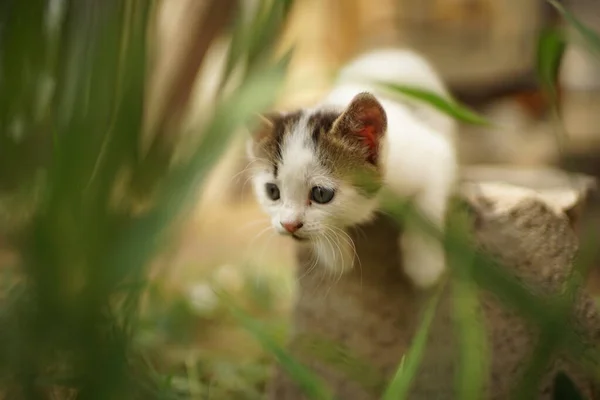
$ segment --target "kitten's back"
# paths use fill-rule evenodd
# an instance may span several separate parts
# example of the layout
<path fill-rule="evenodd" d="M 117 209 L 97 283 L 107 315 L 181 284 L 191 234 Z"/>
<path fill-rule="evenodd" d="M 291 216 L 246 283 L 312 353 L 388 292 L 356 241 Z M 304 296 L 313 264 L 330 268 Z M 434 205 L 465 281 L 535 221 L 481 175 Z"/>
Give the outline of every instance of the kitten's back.
<path fill-rule="evenodd" d="M 352 60 L 342 68 L 333 89 L 324 101 L 324 104 L 344 107 L 349 103 L 354 95 L 362 91 L 369 91 L 382 100 L 388 100 L 406 105 L 414 116 L 440 133 L 453 138 L 456 127 L 455 121 L 451 118 L 428 105 L 396 92 L 392 92 L 370 82 L 383 82 L 413 87 L 429 91 L 449 99 L 449 93 L 438 74 L 426 59 L 412 50 L 387 48 L 374 50 L 363 54 Z"/>

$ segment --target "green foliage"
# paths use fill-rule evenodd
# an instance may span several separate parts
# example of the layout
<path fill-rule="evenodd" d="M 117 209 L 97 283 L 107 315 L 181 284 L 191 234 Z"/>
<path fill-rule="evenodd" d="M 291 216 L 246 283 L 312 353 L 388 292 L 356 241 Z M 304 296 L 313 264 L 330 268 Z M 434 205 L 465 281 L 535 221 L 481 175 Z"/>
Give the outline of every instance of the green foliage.
<path fill-rule="evenodd" d="M 569 25 L 574 28 L 590 52 L 596 56 L 600 56 L 600 35 L 581 21 L 572 13 L 556 0 L 547 0 L 562 16 Z"/>
<path fill-rule="evenodd" d="M 555 29 L 547 29 L 541 32 L 537 50 L 537 74 L 544 88 L 550 92 L 554 99 L 556 95 L 555 90 L 555 85 L 557 81 L 562 58 L 566 45 L 565 39 L 562 31 Z"/>
<path fill-rule="evenodd" d="M 440 96 L 430 91 L 415 87 L 386 82 L 376 82 L 382 87 L 390 91 L 409 97 L 427 104 L 457 120 L 465 123 L 477 125 L 489 126 L 490 122 L 483 117 L 453 99 Z"/>
<path fill-rule="evenodd" d="M 133 0 L 25 2 L 11 0 L 3 3 L 0 24 L 2 31 L 0 50 L 0 146 L 3 177 L 28 166 L 24 162 L 29 156 L 46 162 L 35 166 L 46 171 L 38 202 L 8 239 L 18 250 L 20 258 L 13 285 L 1 294 L 7 298 L 1 303 L 0 396 L 13 399 L 26 398 L 120 398 L 167 399 L 181 397 L 145 361 L 134 341 L 139 332 L 141 296 L 144 292 L 148 263 L 168 238 L 168 234 L 236 130 L 273 103 L 284 77 L 290 55 L 273 64 L 268 57 L 271 46 L 256 45 L 252 50 L 265 56 L 249 60 L 250 71 L 227 96 L 221 97 L 190 159 L 167 168 L 152 154 L 141 154 L 149 59 L 147 38 L 155 2 Z M 265 24 L 254 24 L 247 37 L 274 35 L 283 25 L 279 13 Z M 34 181 L 25 174 L 1 189 L 12 190 Z M 141 178 L 151 190 L 141 195 L 137 189 Z M 158 136 L 179 134 L 159 131 Z"/>
<path fill-rule="evenodd" d="M 155 153 L 141 153 L 149 64 L 147 35 L 156 5 L 152 0 L 67 0 L 49 3 L 43 0 L 8 0 L 0 3 L 0 192 L 18 204 L 22 196 L 36 198 L 22 202 L 27 211 L 14 223 L 3 225 L 0 235 L 19 251 L 17 265 L 3 269 L 0 293 L 0 397 L 14 399 L 82 398 L 173 399 L 206 396 L 217 398 L 261 398 L 258 382 L 267 379 L 267 360 L 258 365 L 238 365 L 201 356 L 185 365 L 185 370 L 163 371 L 151 359 L 148 343 L 161 342 L 161 335 L 183 342 L 191 339 L 181 332 L 193 329 L 191 305 L 180 299 L 161 308 L 147 283 L 149 262 L 161 247 L 237 128 L 250 122 L 253 115 L 268 108 L 278 94 L 292 51 L 273 62 L 274 45 L 291 8 L 292 1 L 262 0 L 254 15 L 239 14 L 232 27 L 232 39 L 222 84 L 232 89 L 221 93 L 190 157 L 181 163 L 163 163 Z M 563 296 L 551 297 L 533 293 L 472 243 L 467 231 L 468 220 L 462 211 L 455 212 L 445 236 L 396 198 L 384 196 L 384 206 L 400 223 L 409 219 L 445 243 L 452 271 L 451 284 L 458 350 L 457 399 L 480 399 L 488 374 L 489 354 L 478 305 L 478 288 L 488 291 L 541 329 L 543 335 L 513 397 L 532 398 L 551 355 L 560 350 L 578 361 L 593 376 L 600 376 L 600 350 L 583 342 L 577 329 L 568 320 L 569 308 L 586 266 L 576 269 Z M 383 399 L 406 398 L 422 356 L 441 289 L 430 300 L 412 345 L 401 361 L 393 380 L 387 384 L 350 351 L 325 342 L 311 348 L 331 364 L 337 364 L 350 377 L 377 389 L 386 387 Z M 320 379 L 283 348 L 270 329 L 225 297 L 220 298 L 231 314 L 276 360 L 312 400 L 334 398 Z M 485 119 L 456 102 L 416 88 L 378 82 L 385 88 L 426 103 L 464 123 L 490 125 Z M 552 92 L 565 42 L 559 31 L 547 31 L 539 42 L 538 67 L 539 78 Z M 599 36 L 553 0 L 549 0 L 594 50 L 600 54 Z M 580 398 L 570 381 L 560 374 L 556 379 L 555 398 Z M 252 288 L 264 306 L 273 303 L 269 293 Z M 144 296 L 150 297 L 151 319 L 141 317 Z M 231 84 L 234 70 L 242 69 L 243 73 Z M 158 130 L 158 138 L 179 133 Z M 219 384 L 227 379 L 237 383 L 226 387 Z M 15 214 L 12 205 L 0 215 Z M 199 320 L 206 323 L 210 318 L 205 314 Z"/>
<path fill-rule="evenodd" d="M 318 400 L 328 400 L 333 398 L 330 392 L 310 370 L 299 362 L 285 350 L 281 347 L 276 342 L 261 325 L 260 323 L 249 316 L 236 306 L 231 299 L 227 300 L 236 319 L 267 349 L 269 353 L 273 355 L 282 368 L 290 375 L 299 386 L 308 398 Z M 226 296 L 224 293 L 220 295 Z"/>
<path fill-rule="evenodd" d="M 461 399 L 480 399 L 487 384 L 489 369 L 489 358 L 486 333 L 481 318 L 479 306 L 479 294 L 473 276 L 473 269 L 478 267 L 475 261 L 474 249 L 466 244 L 470 243 L 469 227 L 472 222 L 465 211 L 458 208 L 450 218 L 448 231 L 446 235 L 456 239 L 452 240 L 464 245 L 456 247 L 461 251 L 461 257 L 456 257 L 456 253 L 448 249 L 448 259 L 449 265 L 456 279 L 453 283 L 453 313 L 456 325 L 456 336 L 460 352 L 460 360 L 457 378 L 457 397 Z"/>

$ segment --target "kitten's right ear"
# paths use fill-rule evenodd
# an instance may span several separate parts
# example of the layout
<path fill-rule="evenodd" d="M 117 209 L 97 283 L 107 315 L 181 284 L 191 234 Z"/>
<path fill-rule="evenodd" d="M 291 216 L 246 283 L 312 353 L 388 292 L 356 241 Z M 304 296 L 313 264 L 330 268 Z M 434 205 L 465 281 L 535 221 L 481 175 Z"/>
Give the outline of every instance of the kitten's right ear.
<path fill-rule="evenodd" d="M 387 129 L 387 117 L 384 109 L 377 99 L 371 93 L 363 92 L 358 94 L 354 97 L 345 111 L 338 119 L 335 124 L 344 136 L 360 143 L 365 148 L 368 161 L 374 164 L 378 161 L 380 149 L 380 143 Z"/>

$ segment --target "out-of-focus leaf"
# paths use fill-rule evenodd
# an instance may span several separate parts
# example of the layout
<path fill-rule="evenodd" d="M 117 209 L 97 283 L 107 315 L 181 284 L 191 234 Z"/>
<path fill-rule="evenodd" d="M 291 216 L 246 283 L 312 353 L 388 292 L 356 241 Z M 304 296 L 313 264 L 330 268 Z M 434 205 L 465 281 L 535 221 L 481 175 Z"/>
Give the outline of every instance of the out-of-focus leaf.
<path fill-rule="evenodd" d="M 554 130 L 556 134 L 557 144 L 559 151 L 563 150 L 567 135 L 559 113 L 559 108 L 557 86 L 559 73 L 562 59 L 566 46 L 566 42 L 563 31 L 555 28 L 550 28 L 541 32 L 538 42 L 536 65 L 537 75 L 541 82 L 543 90 L 550 100 L 553 113 L 552 114 L 554 121 Z"/>
<path fill-rule="evenodd" d="M 478 267 L 475 263 L 475 251 L 468 246 L 469 240 L 469 221 L 465 212 L 458 206 L 453 210 L 449 219 L 447 235 L 463 245 L 461 257 L 456 257 L 456 253 L 448 252 L 448 258 L 449 264 L 455 277 L 453 284 L 452 297 L 456 335 L 460 360 L 457 377 L 457 398 L 479 400 L 483 395 L 483 391 L 487 383 L 489 361 L 486 334 L 483 324 L 479 304 L 478 288 L 473 278 L 473 269 Z"/>
<path fill-rule="evenodd" d="M 535 346 L 530 362 L 523 372 L 521 380 L 514 388 L 511 398 L 526 399 L 535 398 L 539 389 L 540 383 L 548 369 L 549 364 L 555 355 L 561 331 L 561 327 L 555 323 L 548 323 L 542 325 L 540 329 L 543 333 Z M 556 316 L 555 321 L 563 321 L 560 316 Z"/>
<path fill-rule="evenodd" d="M 268 108 L 274 101 L 285 75 L 287 64 L 284 60 L 269 68 L 264 69 L 247 78 L 246 82 L 218 107 L 211 121 L 207 126 L 200 144 L 189 162 L 174 169 L 165 181 L 156 206 L 149 214 L 143 217 L 133 225 L 119 243 L 119 248 L 114 254 L 115 258 L 112 262 L 123 267 L 135 265 L 140 268 L 146 263 L 159 246 L 171 222 L 189 202 L 215 162 L 229 142 L 232 135 L 254 115 Z"/>
<path fill-rule="evenodd" d="M 469 124 L 478 125 L 491 125 L 491 123 L 483 117 L 475 112 L 453 100 L 444 98 L 428 90 L 405 85 L 399 85 L 395 83 L 380 81 L 377 84 L 383 88 L 393 92 L 396 92 L 401 94 L 423 102 L 433 107 L 459 121 L 465 122 Z"/>
<path fill-rule="evenodd" d="M 239 0 L 207 0 L 187 2 L 188 11 L 185 16 L 187 34 L 180 36 L 179 49 L 175 54 L 176 60 L 167 72 L 151 86 L 145 131 L 140 141 L 140 147 L 143 154 L 150 153 L 148 158 L 158 165 L 156 169 L 165 170 L 170 162 L 169 157 L 175 142 L 173 133 L 179 130 L 181 120 L 192 92 L 198 71 L 206 55 L 215 39 L 222 33 L 229 23 L 239 5 Z"/>
<path fill-rule="evenodd" d="M 282 1 L 273 1 L 263 0 L 262 6 L 254 23 L 253 28 L 250 34 L 250 40 L 248 46 L 248 61 L 249 65 L 254 65 L 261 58 L 269 55 L 268 51 L 272 50 L 274 45 L 279 38 L 283 27 L 287 19 L 290 9 L 290 1 L 286 0 Z"/>
<path fill-rule="evenodd" d="M 555 0 L 547 0 L 565 19 L 571 26 L 573 26 L 589 48 L 596 56 L 600 57 L 600 35 L 595 31 L 583 23 L 557 1 Z"/>
<path fill-rule="evenodd" d="M 538 42 L 537 53 L 537 60 L 536 64 L 538 77 L 540 78 L 546 90 L 550 92 L 554 99 L 556 89 L 555 87 L 557 80 L 562 58 L 566 45 L 565 39 L 562 31 L 557 29 L 545 29 L 541 34 Z"/>
<path fill-rule="evenodd" d="M 252 12 L 251 16 L 245 15 L 242 11 L 238 15 L 234 26 L 221 86 L 223 87 L 235 67 L 241 66 L 247 69 L 248 74 L 252 68 L 261 66 L 266 58 L 272 55 L 276 43 L 288 19 L 293 1 L 289 0 L 260 0 L 256 10 L 241 10 Z"/>
<path fill-rule="evenodd" d="M 382 400 L 396 400 L 407 399 L 408 393 L 412 382 L 417 373 L 423 354 L 425 350 L 430 327 L 434 317 L 439 299 L 443 291 L 445 285 L 441 285 L 430 299 L 425 309 L 422 320 L 407 353 L 402 359 L 391 382 L 389 384 L 383 395 Z"/>
<path fill-rule="evenodd" d="M 25 184 L 30 184 L 38 168 L 42 166 L 48 157 L 44 140 L 44 133 L 40 128 L 40 110 L 47 104 L 46 99 L 48 91 L 48 76 L 44 74 L 47 60 L 53 50 L 49 47 L 45 35 L 44 19 L 47 3 L 43 0 L 33 0 L 29 2 L 14 0 L 7 0 L 0 3 L 0 192 L 17 190 Z"/>
<path fill-rule="evenodd" d="M 253 115 L 272 103 L 285 72 L 287 59 L 273 67 L 257 68 L 236 91 L 217 105 L 217 112 L 190 163 L 172 170 L 161 169 L 149 179 L 150 186 L 158 191 L 157 202 L 150 205 L 150 211 L 139 217 L 133 206 L 121 207 L 120 197 L 127 197 L 132 182 L 126 177 L 140 165 L 138 154 L 146 96 L 147 36 L 153 0 L 34 0 L 30 1 L 7 0 L 0 3 L 0 153 L 5 151 L 22 166 L 18 153 L 3 145 L 8 126 L 33 136 L 39 134 L 53 139 L 52 155 L 39 206 L 32 211 L 34 221 L 24 231 L 20 246 L 19 272 L 26 276 L 10 293 L 11 300 L 0 304 L 2 348 L 0 352 L 0 381 L 10 381 L 15 391 L 1 393 L 11 398 L 47 398 L 55 385 L 62 385 L 82 399 L 120 398 L 141 399 L 169 398 L 157 373 L 148 375 L 146 366 L 133 366 L 138 348 L 132 342 L 143 285 L 132 286 L 145 278 L 147 262 L 157 249 L 158 241 L 180 212 L 236 130 Z M 63 8 L 58 18 L 48 23 L 48 6 Z M 186 89 L 173 95 L 175 103 L 186 96 Z M 207 36 L 197 35 L 190 41 L 211 40 Z M 40 81 L 51 88 L 40 91 Z M 214 8 L 222 7 L 222 1 L 214 1 Z M 5 158 L 0 157 L 3 174 Z"/>
<path fill-rule="evenodd" d="M 238 307 L 237 307 L 232 299 L 224 293 L 219 293 L 224 303 L 228 304 L 232 314 L 248 332 L 252 334 L 257 341 L 270 353 L 275 357 L 280 365 L 299 386 L 309 399 L 318 400 L 333 400 L 330 390 L 326 388 L 320 379 L 277 344 L 277 341 L 273 339 L 259 323 Z"/>

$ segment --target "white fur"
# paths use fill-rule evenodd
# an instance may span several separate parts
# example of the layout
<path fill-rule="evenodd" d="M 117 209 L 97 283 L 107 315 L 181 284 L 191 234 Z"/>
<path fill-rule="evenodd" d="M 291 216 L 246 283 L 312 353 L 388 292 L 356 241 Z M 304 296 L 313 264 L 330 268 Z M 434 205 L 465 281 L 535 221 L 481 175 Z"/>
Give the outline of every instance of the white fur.
<path fill-rule="evenodd" d="M 378 80 L 419 87 L 446 96 L 447 92 L 438 76 L 425 60 L 411 51 L 390 49 L 371 52 L 357 58 L 342 70 L 339 80 L 319 107 L 346 108 L 357 93 L 368 91 L 375 95 L 386 112 L 388 125 L 381 154 L 386 186 L 399 196 L 411 198 L 419 211 L 442 230 L 444 224 L 448 201 L 456 178 L 457 168 L 454 140 L 456 125 L 452 119 L 424 104 L 405 97 L 393 94 L 364 80 Z M 301 121 L 282 146 L 282 163 L 276 183 L 267 163 L 257 162 L 253 181 L 255 192 L 259 201 L 272 218 L 273 227 L 284 234 L 279 222 L 300 218 L 305 225 L 297 232 L 298 236 L 309 238 L 316 254 L 326 265 L 335 265 L 345 269 L 353 265 L 352 244 L 342 229 L 369 220 L 378 208 L 378 199 L 367 199 L 343 182 L 337 182 L 319 167 L 312 149 L 305 121 Z M 418 229 L 408 226 L 401 240 L 404 271 L 418 287 L 429 287 L 437 282 L 445 269 L 445 259 L 443 247 Z M 306 201 L 310 188 L 315 185 L 337 188 L 332 203 L 307 206 Z M 281 200 L 274 202 L 266 197 L 264 186 L 266 182 L 275 182 L 280 188 Z"/>
<path fill-rule="evenodd" d="M 342 180 L 337 180 L 328 173 L 318 161 L 312 147 L 311 136 L 306 126 L 308 114 L 285 139 L 282 145 L 282 161 L 276 179 L 273 173 L 273 168 L 269 163 L 253 156 L 250 145 L 248 149 L 252 162 L 252 182 L 255 195 L 263 209 L 270 215 L 273 228 L 280 234 L 287 234 L 282 224 L 287 222 L 302 221 L 304 225 L 297 233 L 298 237 L 311 240 L 303 243 L 311 245 L 316 258 L 325 265 L 338 266 L 342 269 L 352 267 L 354 260 L 353 244 L 342 228 L 368 221 L 377 205 L 377 199 L 368 199 L 358 193 L 354 187 Z M 313 186 L 335 188 L 336 192 L 332 202 L 322 205 L 314 202 L 308 207 L 307 202 L 310 191 Z M 266 183 L 275 183 L 280 189 L 280 199 L 273 201 L 266 195 L 265 187 Z"/>

